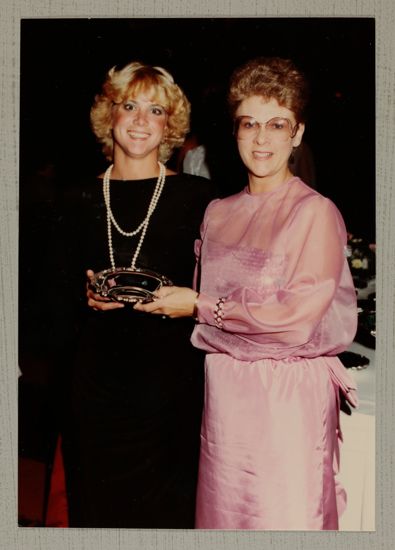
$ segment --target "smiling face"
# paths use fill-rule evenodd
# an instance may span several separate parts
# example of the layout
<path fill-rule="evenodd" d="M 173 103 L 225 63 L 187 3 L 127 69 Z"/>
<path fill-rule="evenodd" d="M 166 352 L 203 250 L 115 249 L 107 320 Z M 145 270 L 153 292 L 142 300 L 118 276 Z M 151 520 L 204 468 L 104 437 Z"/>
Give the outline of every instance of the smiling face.
<path fill-rule="evenodd" d="M 164 136 L 167 120 L 167 114 L 163 106 L 156 102 L 153 95 L 148 92 L 140 92 L 121 103 L 113 106 L 112 119 L 112 129 L 114 144 L 114 162 L 118 163 L 127 161 L 129 159 L 141 159 L 157 161 L 159 146 Z"/>
<path fill-rule="evenodd" d="M 304 130 L 304 124 L 300 123 L 295 130 L 295 134 L 292 138 L 290 133 L 284 138 L 283 132 L 272 131 L 264 126 L 266 122 L 279 117 L 290 121 L 292 128 L 296 126 L 295 116 L 288 108 L 280 106 L 277 100 L 273 98 L 267 100 L 260 96 L 253 95 L 243 100 L 238 107 L 235 114 L 236 118 L 244 116 L 253 118 L 261 124 L 249 135 L 242 134 L 242 139 L 237 136 L 238 149 L 241 158 L 248 170 L 249 178 L 249 187 L 252 192 L 262 192 L 269 191 L 280 185 L 292 176 L 288 166 L 288 161 L 293 148 L 300 144 Z"/>

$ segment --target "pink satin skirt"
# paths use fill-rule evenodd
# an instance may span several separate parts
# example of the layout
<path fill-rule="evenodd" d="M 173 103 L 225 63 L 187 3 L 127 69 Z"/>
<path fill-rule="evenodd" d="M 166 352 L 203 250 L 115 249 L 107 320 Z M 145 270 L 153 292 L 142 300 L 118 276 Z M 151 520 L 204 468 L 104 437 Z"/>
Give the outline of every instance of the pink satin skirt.
<path fill-rule="evenodd" d="M 206 375 L 205 404 L 201 433 L 201 448 L 197 499 L 196 528 L 205 529 L 302 530 L 338 530 L 338 517 L 345 507 L 346 494 L 335 480 L 338 464 L 338 446 L 341 435 L 339 425 L 339 387 L 355 406 L 353 381 L 336 357 L 300 358 L 285 360 L 266 359 L 253 362 L 240 361 L 223 354 L 208 354 L 205 365 Z"/>

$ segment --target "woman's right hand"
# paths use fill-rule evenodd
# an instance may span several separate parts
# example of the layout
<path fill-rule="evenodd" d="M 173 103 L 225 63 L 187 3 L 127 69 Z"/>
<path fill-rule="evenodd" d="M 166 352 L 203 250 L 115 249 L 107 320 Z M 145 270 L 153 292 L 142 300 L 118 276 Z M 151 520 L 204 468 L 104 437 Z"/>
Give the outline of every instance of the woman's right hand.
<path fill-rule="evenodd" d="M 87 295 L 87 305 L 96 311 L 104 311 L 122 308 L 124 307 L 124 304 L 110 300 L 104 297 L 100 296 L 100 294 L 95 293 L 90 286 L 90 284 L 93 278 L 94 274 L 93 270 L 87 270 L 86 274 L 88 279 L 86 287 L 87 289 L 86 295 Z"/>

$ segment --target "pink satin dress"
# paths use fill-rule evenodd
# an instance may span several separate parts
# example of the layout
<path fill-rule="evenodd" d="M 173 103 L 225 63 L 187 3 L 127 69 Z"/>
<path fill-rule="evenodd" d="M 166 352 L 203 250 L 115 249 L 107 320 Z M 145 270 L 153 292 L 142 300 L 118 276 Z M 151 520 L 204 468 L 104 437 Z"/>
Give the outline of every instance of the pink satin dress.
<path fill-rule="evenodd" d="M 273 191 L 262 194 L 251 194 L 248 189 L 225 199 L 213 201 L 207 209 L 196 251 L 200 261 L 200 291 L 197 324 L 192 336 L 193 344 L 207 352 L 205 366 L 206 380 L 197 501 L 196 527 L 203 529 L 316 530 L 337 530 L 339 513 L 345 508 L 346 492 L 336 481 L 339 458 L 339 389 L 353 406 L 357 405 L 354 382 L 336 356 L 352 342 L 357 326 L 356 295 L 345 255 L 346 233 L 342 217 L 332 202 L 304 184 L 299 178 L 294 177 Z M 222 317 L 215 316 L 218 298 L 223 298 Z"/>

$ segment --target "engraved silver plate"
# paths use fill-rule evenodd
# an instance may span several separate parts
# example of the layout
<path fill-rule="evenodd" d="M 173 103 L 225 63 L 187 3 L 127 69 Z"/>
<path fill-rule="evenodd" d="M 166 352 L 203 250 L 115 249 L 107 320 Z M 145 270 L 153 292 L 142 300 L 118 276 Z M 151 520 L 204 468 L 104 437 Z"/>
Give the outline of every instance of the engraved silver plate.
<path fill-rule="evenodd" d="M 163 286 L 172 286 L 173 284 L 167 277 L 150 270 L 135 268 L 120 267 L 113 269 L 111 268 L 95 273 L 91 283 L 93 290 L 102 296 L 117 302 L 134 303 L 138 302 L 143 303 L 149 302 L 154 300 L 154 293 Z"/>

